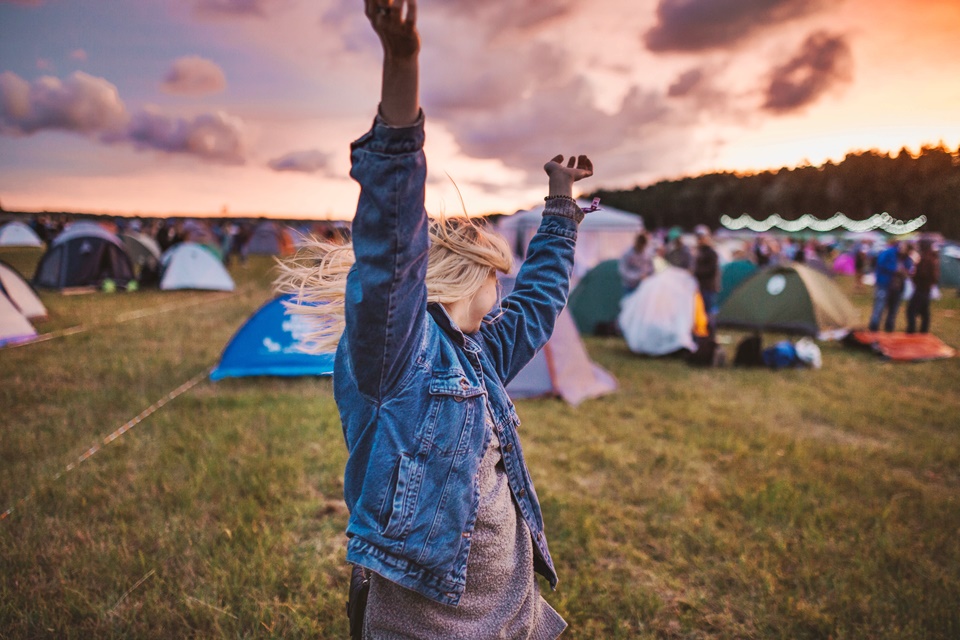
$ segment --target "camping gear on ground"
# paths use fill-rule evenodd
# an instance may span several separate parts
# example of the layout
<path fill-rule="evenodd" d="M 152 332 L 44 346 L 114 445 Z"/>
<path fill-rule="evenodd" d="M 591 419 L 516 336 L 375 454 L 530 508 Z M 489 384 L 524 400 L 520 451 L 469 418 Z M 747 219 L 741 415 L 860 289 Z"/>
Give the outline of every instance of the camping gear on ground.
<path fill-rule="evenodd" d="M 98 288 L 107 278 L 119 286 L 124 287 L 134 278 L 132 264 L 120 239 L 114 234 L 93 223 L 80 222 L 71 225 L 56 237 L 39 261 L 33 280 L 34 286 L 56 289 L 93 286 Z"/>
<path fill-rule="evenodd" d="M 0 246 L 11 247 L 42 247 L 43 243 L 39 236 L 35 233 L 31 227 L 24 223 L 19 221 L 12 221 L 0 227 Z"/>
<path fill-rule="evenodd" d="M 266 220 L 259 223 L 254 229 L 251 236 L 246 245 L 246 252 L 251 255 L 277 255 L 288 256 L 294 254 L 294 242 L 293 231 L 284 225 L 275 221 Z"/>
<path fill-rule="evenodd" d="M 960 293 L 960 245 L 950 244 L 946 244 L 940 248 L 940 278 L 939 285 L 941 289 L 954 288 Z"/>
<path fill-rule="evenodd" d="M 29 320 L 43 320 L 47 318 L 47 310 L 36 293 L 13 267 L 0 260 L 0 296 L 6 296 L 23 316 Z"/>
<path fill-rule="evenodd" d="M 618 332 L 616 322 L 620 309 L 620 303 L 624 290 L 618 270 L 618 260 L 612 259 L 601 262 L 592 269 L 581 279 L 573 290 L 568 301 L 568 308 L 573 317 L 579 332 L 583 335 L 614 335 Z"/>
<path fill-rule="evenodd" d="M 757 267 L 755 263 L 750 260 L 744 259 L 740 259 L 727 263 L 721 267 L 721 279 L 720 290 L 717 297 L 716 303 L 718 307 L 722 304 L 737 287 L 757 271 Z"/>
<path fill-rule="evenodd" d="M 852 304 L 832 280 L 820 272 L 800 264 L 787 262 L 769 267 L 754 274 L 733 291 L 721 306 L 717 318 L 717 326 L 761 331 L 772 331 L 826 338 L 844 335 L 859 322 L 859 316 Z"/>
<path fill-rule="evenodd" d="M 774 345 L 763 350 L 762 353 L 762 360 L 765 366 L 775 370 L 796 366 L 799 362 L 793 342 L 786 340 L 778 342 Z"/>
<path fill-rule="evenodd" d="M 571 315 L 566 308 L 558 315 L 553 333 L 549 341 L 505 388 L 512 400 L 552 395 L 558 396 L 570 404 L 575 406 L 586 400 L 614 392 L 617 388 L 616 379 L 608 372 L 591 361 Z M 504 298 L 512 291 L 516 279 L 509 276 L 500 278 Z"/>
<path fill-rule="evenodd" d="M 638 215 L 601 205 L 600 209 L 587 214 L 579 226 L 575 254 L 573 277 L 574 284 L 594 267 L 604 260 L 617 259 L 634 244 L 635 237 L 644 227 L 642 218 Z M 497 225 L 498 232 L 506 238 L 516 256 L 521 259 L 525 256 L 527 246 L 541 223 L 545 202 L 527 211 L 519 211 L 513 215 L 502 218 Z M 578 206 L 588 208 L 592 202 L 581 199 L 577 201 Z"/>
<path fill-rule="evenodd" d="M 29 341 L 37 337 L 37 332 L 26 318 L 7 296 L 0 294 L 0 347 Z"/>
<path fill-rule="evenodd" d="M 183 242 L 175 245 L 166 251 L 161 258 L 161 273 L 160 290 L 188 289 L 233 291 L 235 287 L 234 282 L 220 260 L 205 246 L 191 242 Z"/>
<path fill-rule="evenodd" d="M 893 361 L 910 362 L 950 358 L 956 355 L 957 351 L 932 334 L 912 334 L 901 332 L 884 332 L 854 331 L 848 337 L 845 344 L 870 348 L 875 352 Z"/>
<path fill-rule="evenodd" d="M 636 290 L 622 301 L 618 323 L 631 351 L 644 355 L 663 356 L 684 349 L 695 351 L 697 347 L 693 335 L 695 320 L 695 299 L 699 294 L 697 281 L 688 271 L 668 265 L 664 270 L 645 279 Z"/>
<path fill-rule="evenodd" d="M 742 339 L 738 345 L 736 350 L 733 364 L 737 366 L 756 367 L 764 365 L 762 354 L 763 350 L 762 345 L 762 339 L 760 334 L 753 334 Z"/>
<path fill-rule="evenodd" d="M 264 376 L 322 376 L 333 375 L 334 353 L 310 354 L 299 350 L 298 344 L 308 331 L 307 319 L 297 314 L 288 314 L 284 305 L 284 300 L 293 300 L 295 296 L 280 296 L 268 302 L 255 312 L 240 328 L 225 347 L 219 363 L 210 375 L 211 381 L 229 377 Z"/>
<path fill-rule="evenodd" d="M 822 353 L 820 348 L 810 337 L 803 337 L 794 345 L 798 360 L 802 363 L 814 369 L 820 369 L 822 366 Z"/>

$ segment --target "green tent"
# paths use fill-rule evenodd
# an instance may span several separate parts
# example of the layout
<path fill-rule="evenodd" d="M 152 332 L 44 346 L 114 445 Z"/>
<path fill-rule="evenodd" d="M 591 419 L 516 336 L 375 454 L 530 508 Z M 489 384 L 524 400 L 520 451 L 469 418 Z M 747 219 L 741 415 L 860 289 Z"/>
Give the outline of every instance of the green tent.
<path fill-rule="evenodd" d="M 797 263 L 783 263 L 757 272 L 732 292 L 720 309 L 717 318 L 717 326 L 764 331 L 773 331 L 814 336 L 831 332 L 848 330 L 859 323 L 859 316 L 855 308 L 831 279 L 818 271 Z"/>
<path fill-rule="evenodd" d="M 610 259 L 599 263 L 584 276 L 571 293 L 568 303 L 568 307 L 579 331 L 583 335 L 592 335 L 613 327 L 619 313 L 621 298 L 624 292 L 618 271 L 618 260 Z"/>
<path fill-rule="evenodd" d="M 734 290 L 744 281 L 757 271 L 757 267 L 751 260 L 736 260 L 723 265 L 721 272 L 721 286 L 716 304 L 720 307 Z"/>
<path fill-rule="evenodd" d="M 947 244 L 942 247 L 940 253 L 940 278 L 939 285 L 941 289 L 954 288 L 960 290 L 960 245 Z"/>

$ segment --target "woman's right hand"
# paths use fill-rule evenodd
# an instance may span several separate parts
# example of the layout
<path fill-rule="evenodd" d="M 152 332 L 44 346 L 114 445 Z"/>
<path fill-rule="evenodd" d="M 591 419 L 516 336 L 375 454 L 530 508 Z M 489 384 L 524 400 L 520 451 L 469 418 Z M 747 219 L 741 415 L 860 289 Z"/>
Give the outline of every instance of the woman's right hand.
<path fill-rule="evenodd" d="M 418 55 L 420 47 L 420 40 L 416 25 L 417 7 L 416 0 L 365 0 L 365 12 L 380 40 L 384 50 L 385 58 L 397 60 L 411 59 Z"/>

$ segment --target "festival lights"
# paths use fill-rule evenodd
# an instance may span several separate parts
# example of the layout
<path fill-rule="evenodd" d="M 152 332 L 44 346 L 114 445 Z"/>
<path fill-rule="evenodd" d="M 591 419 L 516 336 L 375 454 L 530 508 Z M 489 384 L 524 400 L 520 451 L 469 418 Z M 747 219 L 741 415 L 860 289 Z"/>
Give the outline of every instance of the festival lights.
<path fill-rule="evenodd" d="M 841 212 L 837 212 L 834 216 L 825 220 L 806 214 L 795 220 L 785 220 L 778 214 L 773 214 L 765 220 L 759 221 L 745 214 L 735 219 L 724 214 L 720 220 L 724 227 L 731 230 L 740 230 L 745 228 L 758 233 L 766 232 L 775 227 L 785 232 L 796 232 L 808 229 L 818 232 L 827 232 L 842 227 L 845 231 L 862 232 L 878 229 L 893 235 L 907 234 L 916 231 L 927 222 L 926 216 L 922 215 L 910 221 L 902 221 L 894 218 L 886 212 L 876 214 L 865 220 L 852 220 Z"/>

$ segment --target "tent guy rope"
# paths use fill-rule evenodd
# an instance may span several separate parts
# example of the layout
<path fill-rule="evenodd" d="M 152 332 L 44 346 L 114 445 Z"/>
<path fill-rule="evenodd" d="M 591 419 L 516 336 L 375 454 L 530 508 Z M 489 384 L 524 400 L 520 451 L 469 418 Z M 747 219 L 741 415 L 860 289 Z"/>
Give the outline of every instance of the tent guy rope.
<path fill-rule="evenodd" d="M 114 441 L 178 396 L 188 391 L 208 377 L 213 367 L 203 371 L 170 392 L 107 436 L 87 449 L 74 461 L 70 463 L 60 472 L 53 476 L 52 481 L 57 481 L 66 474 L 74 470 L 82 463 L 94 455 L 104 447 Z M 35 495 L 35 491 L 32 491 L 24 497 L 18 500 L 16 504 L 0 514 L 0 520 L 4 520 L 14 512 L 15 508 L 21 507 Z"/>

